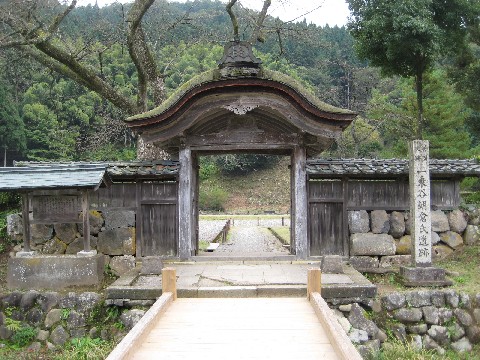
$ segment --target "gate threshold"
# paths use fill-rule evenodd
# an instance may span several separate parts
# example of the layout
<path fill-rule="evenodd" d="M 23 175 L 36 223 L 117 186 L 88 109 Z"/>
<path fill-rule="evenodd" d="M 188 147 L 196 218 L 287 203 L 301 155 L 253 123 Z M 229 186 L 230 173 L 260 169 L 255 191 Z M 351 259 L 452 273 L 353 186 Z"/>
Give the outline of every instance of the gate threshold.
<path fill-rule="evenodd" d="M 295 255 L 287 255 L 265 256 L 204 256 L 200 255 L 191 257 L 189 261 L 197 262 L 201 263 L 220 262 L 239 262 L 243 263 L 252 262 L 283 262 L 296 263 L 297 259 Z M 301 262 L 305 264 L 305 261 Z"/>
<path fill-rule="evenodd" d="M 286 297 L 301 297 L 306 295 L 306 275 L 309 269 L 319 267 L 319 262 L 267 262 L 244 260 L 232 262 L 230 257 L 230 261 L 189 262 L 165 261 L 163 265 L 176 269 L 178 297 Z M 330 302 L 335 303 L 367 302 L 376 296 L 377 287 L 351 266 L 343 263 L 344 274 L 322 273 L 322 296 Z M 160 275 L 143 275 L 138 267 L 121 277 L 106 289 L 106 296 L 109 303 L 120 305 L 146 300 L 153 301 L 161 295 L 162 284 Z"/>

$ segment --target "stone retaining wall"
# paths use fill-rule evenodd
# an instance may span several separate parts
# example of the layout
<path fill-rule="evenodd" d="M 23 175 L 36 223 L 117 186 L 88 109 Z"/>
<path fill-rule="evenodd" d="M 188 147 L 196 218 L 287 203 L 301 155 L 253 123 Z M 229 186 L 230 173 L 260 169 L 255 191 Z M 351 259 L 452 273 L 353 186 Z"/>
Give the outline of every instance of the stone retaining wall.
<path fill-rule="evenodd" d="M 111 269 L 116 275 L 120 275 L 134 268 L 135 264 L 136 243 L 135 230 L 135 210 L 110 209 L 101 211 L 93 210 L 89 211 L 90 227 L 90 238 L 91 248 L 105 255 L 105 265 Z M 83 223 L 67 223 L 50 225 L 36 224 L 31 224 L 31 248 L 41 254 L 76 254 L 83 249 Z M 18 241 L 22 241 L 23 231 L 23 223 L 21 214 L 15 214 L 7 216 L 7 232 L 9 236 Z M 14 248 L 15 252 L 20 251 L 22 247 L 21 243 Z"/>
<path fill-rule="evenodd" d="M 131 310 L 113 307 L 108 311 L 102 295 L 92 292 L 62 294 L 55 292 L 40 292 L 31 290 L 26 292 L 15 291 L 5 295 L 0 295 L 0 341 L 10 339 L 15 332 L 12 328 L 12 322 L 19 322 L 18 329 L 29 325 L 37 330 L 36 340 L 29 346 L 32 351 L 38 350 L 43 347 L 51 349 L 65 344 L 69 339 L 86 337 L 101 338 L 105 340 L 118 339 L 124 336 L 144 314 L 145 310 L 135 309 Z"/>
<path fill-rule="evenodd" d="M 376 272 L 387 271 L 402 265 L 409 265 L 411 261 L 412 238 L 411 240 L 409 212 L 405 212 L 378 210 L 370 211 L 362 210 L 360 211 L 349 211 L 348 216 L 348 223 L 350 239 L 350 263 L 358 270 L 364 272 Z M 480 236 L 480 210 L 463 211 L 458 209 L 451 211 L 436 210 L 431 212 L 432 220 L 432 245 L 434 257 L 443 258 L 465 244 L 470 245 L 478 243 Z"/>
<path fill-rule="evenodd" d="M 401 341 L 410 343 L 414 348 L 435 350 L 442 355 L 449 348 L 458 352 L 471 351 L 472 345 L 480 342 L 480 294 L 470 295 L 449 290 L 421 290 L 406 292 L 394 292 L 368 304 L 346 304 L 336 307 L 334 311 L 341 326 L 356 345 L 363 357 L 372 352 L 378 351 L 390 339 L 397 339 Z"/>

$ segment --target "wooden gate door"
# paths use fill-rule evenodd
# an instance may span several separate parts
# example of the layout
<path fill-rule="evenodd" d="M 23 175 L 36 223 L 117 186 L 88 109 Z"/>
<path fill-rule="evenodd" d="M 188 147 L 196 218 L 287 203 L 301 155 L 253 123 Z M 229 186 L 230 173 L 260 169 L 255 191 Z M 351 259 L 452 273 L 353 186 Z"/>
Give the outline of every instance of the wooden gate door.
<path fill-rule="evenodd" d="M 145 182 L 141 184 L 140 219 L 136 222 L 141 224 L 139 234 L 141 238 L 141 256 L 177 256 L 178 250 L 178 234 L 177 211 L 177 182 Z"/>
<path fill-rule="evenodd" d="M 348 256 L 348 242 L 345 235 L 345 229 L 343 187 L 343 183 L 340 179 L 339 181 L 310 181 L 308 185 L 309 189 L 309 240 L 310 256 L 333 255 Z"/>

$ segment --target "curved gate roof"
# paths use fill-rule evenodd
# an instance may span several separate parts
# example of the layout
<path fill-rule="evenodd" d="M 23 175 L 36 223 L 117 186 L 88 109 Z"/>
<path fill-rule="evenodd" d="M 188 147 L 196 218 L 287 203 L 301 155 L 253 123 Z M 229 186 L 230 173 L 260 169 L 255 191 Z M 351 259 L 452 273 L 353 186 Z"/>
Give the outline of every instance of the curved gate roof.
<path fill-rule="evenodd" d="M 304 88 L 299 82 L 287 75 L 264 69 L 260 65 L 261 61 L 253 55 L 250 44 L 243 42 L 230 42 L 225 48 L 225 55 L 219 64 L 219 68 L 200 74 L 182 86 L 160 106 L 150 111 L 126 119 L 127 125 L 141 135 L 145 141 L 156 143 L 161 146 L 179 146 L 181 137 L 191 135 L 219 134 L 230 131 L 232 127 L 231 122 L 241 121 L 250 123 L 246 128 L 255 133 L 264 132 L 269 133 L 263 137 L 268 138 L 274 134 L 279 135 L 278 142 L 291 140 L 293 134 L 297 134 L 311 155 L 321 152 L 332 143 L 351 122 L 355 117 L 356 113 L 329 105 L 321 101 Z"/>

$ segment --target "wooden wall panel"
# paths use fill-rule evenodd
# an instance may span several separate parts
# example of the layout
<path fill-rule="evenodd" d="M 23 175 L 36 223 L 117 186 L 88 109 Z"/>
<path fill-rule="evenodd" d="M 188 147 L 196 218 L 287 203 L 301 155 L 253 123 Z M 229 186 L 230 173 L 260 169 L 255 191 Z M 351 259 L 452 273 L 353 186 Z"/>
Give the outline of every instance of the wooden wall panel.
<path fill-rule="evenodd" d="M 142 215 L 141 234 L 142 240 L 141 244 L 142 248 L 141 253 L 142 256 L 177 256 L 177 208 L 175 204 L 147 204 L 141 206 Z"/>
<path fill-rule="evenodd" d="M 309 208 L 309 224 L 310 256 L 335 255 L 348 256 L 348 253 L 345 253 L 345 245 L 346 237 L 344 236 L 343 211 L 343 203 L 310 203 Z"/>

